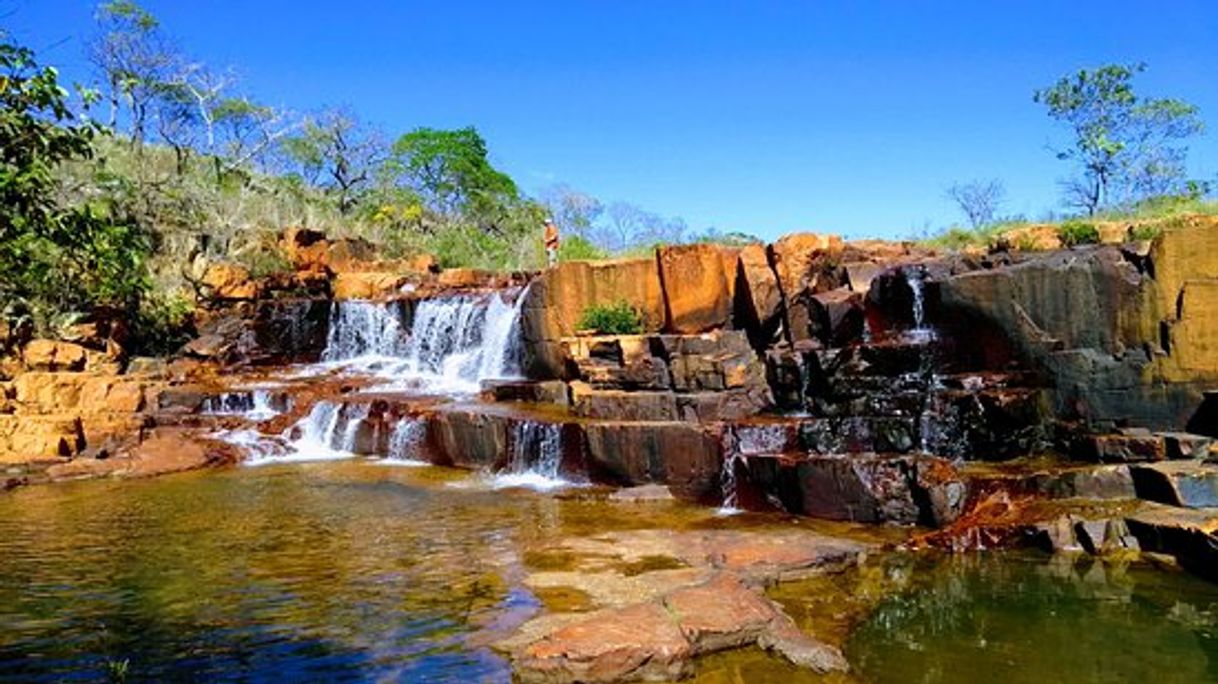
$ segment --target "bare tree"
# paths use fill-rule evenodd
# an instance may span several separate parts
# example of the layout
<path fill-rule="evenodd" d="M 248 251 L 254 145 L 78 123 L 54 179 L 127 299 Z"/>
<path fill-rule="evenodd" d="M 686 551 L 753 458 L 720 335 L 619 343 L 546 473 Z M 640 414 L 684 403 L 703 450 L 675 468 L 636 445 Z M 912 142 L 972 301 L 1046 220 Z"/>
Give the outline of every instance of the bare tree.
<path fill-rule="evenodd" d="M 606 208 L 597 198 L 577 190 L 565 184 L 556 184 L 541 191 L 541 202 L 548 210 L 564 233 L 583 238 L 589 238 L 591 230 Z"/>
<path fill-rule="evenodd" d="M 1005 198 L 1005 189 L 1001 181 L 994 179 L 978 180 L 963 184 L 954 184 L 947 189 L 946 196 L 954 201 L 967 218 L 971 227 L 976 229 L 993 222 L 998 210 Z"/>
<path fill-rule="evenodd" d="M 122 103 L 126 103 L 130 133 L 133 144 L 140 146 L 145 138 L 147 125 L 157 99 L 176 59 L 176 52 L 161 32 L 159 22 L 148 12 L 131 0 L 117 0 L 100 5 L 97 18 L 103 32 L 90 43 L 89 58 L 100 71 L 105 81 L 110 108 L 109 125 L 112 129 L 117 126 Z"/>
<path fill-rule="evenodd" d="M 328 187 L 337 194 L 340 213 L 349 213 L 362 193 L 371 182 L 376 169 L 387 156 L 388 147 L 377 132 L 364 125 L 352 114 L 341 109 L 331 109 L 306 122 L 301 133 L 285 140 L 286 152 L 298 165 L 306 180 Z"/>

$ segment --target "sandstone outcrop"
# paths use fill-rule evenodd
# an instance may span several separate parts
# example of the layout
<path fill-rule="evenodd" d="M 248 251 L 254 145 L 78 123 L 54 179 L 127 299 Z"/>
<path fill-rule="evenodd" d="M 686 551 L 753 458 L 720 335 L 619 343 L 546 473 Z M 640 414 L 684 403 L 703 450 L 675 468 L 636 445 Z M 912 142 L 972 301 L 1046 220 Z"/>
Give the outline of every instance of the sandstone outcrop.
<path fill-rule="evenodd" d="M 692 244 L 659 248 L 657 255 L 666 308 L 666 331 L 681 334 L 699 333 L 725 327 L 729 322 L 733 297 L 729 289 L 729 278 L 724 266 L 725 259 L 719 247 L 708 244 Z"/>

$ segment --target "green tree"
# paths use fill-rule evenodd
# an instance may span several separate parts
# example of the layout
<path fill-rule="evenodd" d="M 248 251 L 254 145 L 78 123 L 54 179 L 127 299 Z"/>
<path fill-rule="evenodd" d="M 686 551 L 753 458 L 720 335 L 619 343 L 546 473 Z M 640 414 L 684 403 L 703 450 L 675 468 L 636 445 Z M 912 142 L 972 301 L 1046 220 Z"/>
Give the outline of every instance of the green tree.
<path fill-rule="evenodd" d="M 400 137 L 393 146 L 390 166 L 417 191 L 432 210 L 450 217 L 461 215 L 473 218 L 493 228 L 497 227 L 505 206 L 519 200 L 518 187 L 508 175 L 494 168 L 489 162 L 486 142 L 473 127 L 454 130 L 440 130 L 429 128 L 419 128 Z"/>
<path fill-rule="evenodd" d="M 158 98 L 163 92 L 163 85 L 170 77 L 170 71 L 177 58 L 176 53 L 161 32 L 159 23 L 153 15 L 132 0 L 116 0 L 99 5 L 96 16 L 102 32 L 91 44 L 90 58 L 103 75 L 110 106 L 109 128 L 117 128 L 122 102 L 127 105 L 128 124 L 132 142 L 138 146 L 144 141 L 148 124 Z"/>
<path fill-rule="evenodd" d="M 1184 165 L 1187 149 L 1179 142 L 1202 131 L 1203 126 L 1195 106 L 1180 100 L 1141 98 L 1134 93 L 1132 82 L 1135 75 L 1145 70 L 1145 64 L 1109 65 L 1092 70 L 1084 69 L 1034 93 L 1034 101 L 1046 105 L 1049 116 L 1069 127 L 1073 138 L 1069 146 L 1057 151 L 1058 158 L 1079 165 L 1079 174 L 1064 183 L 1067 203 L 1092 215 L 1115 200 L 1135 200 L 1143 197 L 1173 193 L 1184 183 Z"/>
<path fill-rule="evenodd" d="M 81 204 L 67 207 L 56 199 L 63 193 L 55 174 L 61 163 L 92 158 L 96 125 L 76 117 L 68 106 L 68 92 L 59 85 L 56 69 L 37 65 L 32 51 L 8 42 L 0 42 L 0 273 L 0 298 L 7 304 L 21 301 L 45 315 L 99 305 L 119 306 L 133 313 L 147 284 L 144 260 L 152 248 L 145 234 L 124 221 L 114 219 L 107 204 Z"/>
<path fill-rule="evenodd" d="M 336 195 L 338 208 L 344 216 L 353 210 L 362 193 L 371 185 L 377 168 L 385 155 L 385 146 L 375 132 L 363 125 L 351 114 L 342 110 L 330 110 L 306 122 L 302 133 L 284 140 L 285 151 L 299 166 L 307 182 L 328 188 Z"/>

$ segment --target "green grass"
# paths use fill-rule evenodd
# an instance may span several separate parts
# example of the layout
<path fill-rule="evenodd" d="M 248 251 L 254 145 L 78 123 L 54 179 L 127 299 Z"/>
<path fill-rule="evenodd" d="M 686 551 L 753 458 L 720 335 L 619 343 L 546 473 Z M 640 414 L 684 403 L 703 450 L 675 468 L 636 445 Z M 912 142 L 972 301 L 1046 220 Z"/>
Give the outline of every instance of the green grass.
<path fill-rule="evenodd" d="M 619 335 L 638 334 L 643 332 L 643 322 L 641 314 L 627 302 L 619 301 L 609 305 L 597 305 L 585 309 L 581 316 L 578 328 L 585 330 L 593 330 L 602 334 Z"/>

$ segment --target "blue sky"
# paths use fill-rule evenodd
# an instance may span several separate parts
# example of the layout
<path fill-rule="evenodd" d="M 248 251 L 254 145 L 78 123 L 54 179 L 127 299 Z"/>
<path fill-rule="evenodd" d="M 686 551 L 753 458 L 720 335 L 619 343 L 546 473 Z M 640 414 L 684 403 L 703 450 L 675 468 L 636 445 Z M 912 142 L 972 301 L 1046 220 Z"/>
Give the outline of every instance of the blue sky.
<path fill-rule="evenodd" d="M 344 103 L 394 136 L 417 126 L 476 126 L 488 140 L 494 161 L 530 192 L 561 181 L 605 200 L 626 200 L 662 214 L 683 216 L 694 229 L 740 230 L 768 238 L 796 230 L 830 231 L 852 236 L 906 237 L 959 219 L 943 190 L 954 181 L 999 177 L 1008 190 L 1005 212 L 1038 216 L 1059 206 L 1056 183 L 1068 170 L 1045 147 L 1063 135 L 1031 100 L 1032 91 L 1075 69 L 1110 62 L 1146 61 L 1150 68 L 1136 84 L 1144 94 L 1180 97 L 1199 105 L 1214 132 L 1192 143 L 1191 172 L 1204 179 L 1218 177 L 1218 2 L 1210 0 L 1159 2 L 928 2 L 560 1 L 548 2 L 263 2 L 145 0 L 185 50 L 210 65 L 235 67 L 248 91 L 268 103 L 303 111 Z M 75 81 L 87 78 L 82 42 L 92 31 L 93 2 L 86 0 L 0 0 L 0 24 Z"/>

